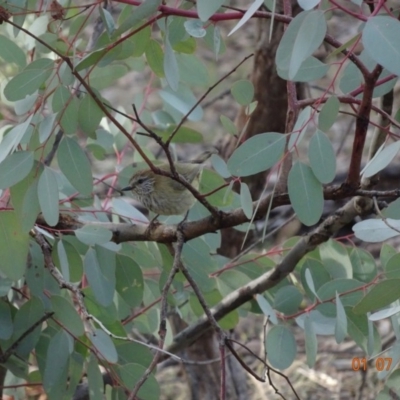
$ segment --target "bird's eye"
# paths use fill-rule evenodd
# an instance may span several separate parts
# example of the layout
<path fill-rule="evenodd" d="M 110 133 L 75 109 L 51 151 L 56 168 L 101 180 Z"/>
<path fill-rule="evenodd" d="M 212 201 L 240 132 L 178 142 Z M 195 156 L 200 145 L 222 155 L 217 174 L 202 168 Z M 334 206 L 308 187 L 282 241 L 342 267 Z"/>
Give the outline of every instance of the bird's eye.
<path fill-rule="evenodd" d="M 144 182 L 144 178 L 139 178 L 137 181 L 138 184 L 142 184 Z"/>

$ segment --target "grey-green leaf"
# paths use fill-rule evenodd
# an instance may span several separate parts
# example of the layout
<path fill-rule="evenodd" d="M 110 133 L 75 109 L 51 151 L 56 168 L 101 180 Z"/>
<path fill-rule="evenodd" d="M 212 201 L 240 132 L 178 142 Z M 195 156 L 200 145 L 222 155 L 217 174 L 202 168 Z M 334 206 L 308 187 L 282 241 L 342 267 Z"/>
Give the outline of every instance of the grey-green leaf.
<path fill-rule="evenodd" d="M 221 157 L 215 154 L 211 157 L 211 159 L 212 165 L 215 171 L 222 177 L 226 179 L 227 178 L 231 177 L 231 175 L 225 162 Z"/>
<path fill-rule="evenodd" d="M 87 225 L 82 228 L 75 230 L 75 234 L 80 241 L 90 246 L 94 246 L 96 244 L 102 244 L 106 243 L 111 240 L 112 236 L 111 231 L 99 226 Z"/>
<path fill-rule="evenodd" d="M 12 338 L 15 342 L 22 334 L 26 332 L 27 327 L 32 327 L 44 314 L 44 306 L 41 300 L 34 296 L 33 296 L 21 306 L 14 316 L 14 330 Z M 27 357 L 35 346 L 39 338 L 42 324 L 40 324 L 34 328 L 18 345 L 16 351 L 19 356 Z"/>
<path fill-rule="evenodd" d="M 192 240 L 185 245 L 182 252 L 182 260 L 201 289 L 207 292 L 211 291 L 215 286 L 215 280 L 211 281 L 208 275 L 216 270 L 216 263 L 210 254 L 210 249 L 203 239 L 197 238 Z"/>
<path fill-rule="evenodd" d="M 44 117 L 44 119 L 40 122 L 39 129 L 39 140 L 41 144 L 45 142 L 53 131 L 54 123 L 57 117 L 57 114 L 49 114 Z"/>
<path fill-rule="evenodd" d="M 61 170 L 71 184 L 82 194 L 88 196 L 91 194 L 93 187 L 91 168 L 88 158 L 82 149 L 76 141 L 68 137 L 64 137 L 59 147 L 57 154 L 59 166 Z"/>
<path fill-rule="evenodd" d="M 366 242 L 373 243 L 382 242 L 388 239 L 399 235 L 400 225 L 400 220 L 388 218 L 384 221 L 381 219 L 372 219 L 364 220 L 355 224 L 353 227 L 353 230 L 356 237 Z"/>
<path fill-rule="evenodd" d="M 231 92 L 234 98 L 240 105 L 245 106 L 249 104 L 250 104 L 254 97 L 254 87 L 251 81 L 247 80 L 241 80 L 236 82 L 232 85 Z"/>
<path fill-rule="evenodd" d="M 398 305 L 396 306 L 390 306 L 387 308 L 383 309 L 371 314 L 368 319 L 371 321 L 377 321 L 388 318 L 400 312 L 400 306 Z"/>
<path fill-rule="evenodd" d="M 340 102 L 336 96 L 331 96 L 326 102 L 322 108 L 318 120 L 318 128 L 325 132 L 329 130 L 336 120 L 340 107 Z"/>
<path fill-rule="evenodd" d="M 236 126 L 233 121 L 224 115 L 220 115 L 220 120 L 225 130 L 232 135 L 237 135 L 238 131 L 237 127 Z"/>
<path fill-rule="evenodd" d="M 85 256 L 84 261 L 84 270 L 88 280 L 89 284 L 92 289 L 97 302 L 102 306 L 106 307 L 110 306 L 113 300 L 115 286 L 109 284 L 109 277 L 105 275 L 100 267 L 99 261 L 96 254 L 95 250 L 90 247 Z"/>
<path fill-rule="evenodd" d="M 313 310 L 308 313 L 301 315 L 295 319 L 297 324 L 301 327 L 304 327 L 305 321 L 306 316 L 311 318 L 316 335 L 334 335 L 334 329 L 335 319 L 327 317 L 322 314 L 317 310 Z"/>
<path fill-rule="evenodd" d="M 323 10 L 314 10 L 312 11 L 304 11 L 297 15 L 291 22 L 286 30 L 277 50 L 276 57 L 276 63 L 278 68 L 286 70 L 289 65 L 289 71 L 288 76 L 290 80 L 294 79 L 302 64 L 321 44 L 325 36 L 327 28 Z"/>
<path fill-rule="evenodd" d="M 14 328 L 12 318 L 10 304 L 1 299 L 0 300 L 0 339 L 5 340 L 9 339 L 11 337 Z"/>
<path fill-rule="evenodd" d="M 276 325 L 278 324 L 278 318 L 274 309 L 270 303 L 268 301 L 263 295 L 257 294 L 255 298 L 256 301 L 262 311 L 269 321 Z"/>
<path fill-rule="evenodd" d="M 335 177 L 336 173 L 336 157 L 331 143 L 327 136 L 322 131 L 318 130 L 311 139 L 309 146 L 308 153 L 309 158 L 311 167 L 313 172 L 316 177 L 321 183 L 326 184 L 332 182 Z"/>
<path fill-rule="evenodd" d="M 208 20 L 223 4 L 225 0 L 198 0 L 196 4 L 197 6 L 197 10 L 199 17 L 203 22 Z"/>
<path fill-rule="evenodd" d="M 16 115 L 21 116 L 27 113 L 31 113 L 32 108 L 33 109 L 36 102 L 39 96 L 39 92 L 35 91 L 32 95 L 28 95 L 24 98 L 15 102 L 14 103 L 14 108 Z"/>
<path fill-rule="evenodd" d="M 271 132 L 257 135 L 249 139 L 237 149 L 234 152 L 229 159 L 227 164 L 228 168 L 232 175 L 237 176 L 248 176 L 267 170 L 276 164 L 282 156 L 284 152 L 286 140 L 286 135 L 278 133 Z"/>
<path fill-rule="evenodd" d="M 400 36 L 400 21 L 393 17 L 379 15 L 368 18 L 362 34 L 362 41 L 364 46 L 370 57 L 396 75 L 400 76 L 400 43 L 398 39 Z"/>
<path fill-rule="evenodd" d="M 93 135 L 95 131 L 99 126 L 100 122 L 103 117 L 103 112 L 95 101 L 90 94 L 86 94 L 83 98 L 80 103 L 78 116 L 79 120 L 79 124 L 83 131 L 88 135 Z"/>
<path fill-rule="evenodd" d="M 24 122 L 15 126 L 2 138 L 0 150 L 0 163 L 4 160 L 9 153 L 15 150 L 25 136 L 25 135 L 29 135 L 32 131 L 32 127 L 31 122 L 34 115 L 29 116 Z"/>
<path fill-rule="evenodd" d="M 269 330 L 266 338 L 265 347 L 268 351 L 268 359 L 272 366 L 279 369 L 283 369 L 287 368 L 291 365 L 295 358 L 297 353 L 296 342 L 293 333 L 286 327 L 282 325 L 274 326 Z"/>
<path fill-rule="evenodd" d="M 143 20 L 148 18 L 148 17 L 156 12 L 161 3 L 161 0 L 146 0 L 133 10 L 132 11 L 128 18 L 125 19 L 117 30 L 118 35 L 131 28 L 139 22 Z"/>
<path fill-rule="evenodd" d="M 65 368 L 67 368 L 67 364 L 69 359 L 72 348 L 72 345 L 70 349 L 70 342 L 67 334 L 64 330 L 60 330 L 59 332 L 50 339 L 50 341 L 47 352 L 44 375 L 43 378 L 43 385 L 47 392 L 52 390 L 55 384 L 56 385 L 63 374 Z"/>
<path fill-rule="evenodd" d="M 52 109 L 54 113 L 56 113 L 62 110 L 72 96 L 71 92 L 64 86 L 63 85 L 59 86 L 58 86 L 54 93 L 52 100 Z"/>
<path fill-rule="evenodd" d="M 315 6 L 319 4 L 321 0 L 298 0 L 298 4 L 304 9 L 302 10 L 310 10 L 314 8 Z"/>
<path fill-rule="evenodd" d="M 244 213 L 248 219 L 251 219 L 253 211 L 253 207 L 251 194 L 247 184 L 243 182 L 241 182 L 240 189 L 240 195 L 241 205 Z"/>
<path fill-rule="evenodd" d="M 167 36 L 166 35 L 164 43 L 164 51 L 165 49 L 164 58 L 164 69 L 165 77 L 168 83 L 172 90 L 177 91 L 179 83 L 179 70 L 177 60 L 174 52 Z"/>
<path fill-rule="evenodd" d="M 299 310 L 301 303 L 303 299 L 303 295 L 300 293 L 299 289 L 294 286 L 287 285 L 282 287 L 276 292 L 274 300 L 274 309 L 278 311 L 287 315 L 293 314 Z"/>
<path fill-rule="evenodd" d="M 186 20 L 184 24 L 185 29 L 188 34 L 194 37 L 199 38 L 203 37 L 206 35 L 206 31 L 203 26 L 203 22 L 199 20 Z"/>
<path fill-rule="evenodd" d="M 235 32 L 241 27 L 257 12 L 259 8 L 263 3 L 264 0 L 254 0 L 253 2 L 247 10 L 240 20 L 230 32 L 228 35 L 229 36 Z"/>
<path fill-rule="evenodd" d="M 66 134 L 75 134 L 78 127 L 78 118 L 77 118 L 79 110 L 79 103 L 77 97 L 72 97 L 66 106 L 62 111 L 58 113 L 60 119 L 59 121 L 62 128 Z"/>
<path fill-rule="evenodd" d="M 218 55 L 220 54 L 221 46 L 221 36 L 219 27 L 216 25 L 214 26 L 213 39 L 213 47 L 216 61 L 217 59 L 218 61 Z"/>
<path fill-rule="evenodd" d="M 314 328 L 313 323 L 309 315 L 307 315 L 304 322 L 305 344 L 307 360 L 307 365 L 312 369 L 315 364 L 318 347 L 317 339 Z"/>
<path fill-rule="evenodd" d="M 392 143 L 383 149 L 381 148 L 375 155 L 368 163 L 362 172 L 363 176 L 368 178 L 374 175 L 385 168 L 390 163 L 400 150 L 400 141 Z"/>
<path fill-rule="evenodd" d="M 114 20 L 112 16 L 108 10 L 100 6 L 99 8 L 99 12 L 105 26 L 107 30 L 108 35 L 111 36 L 115 30 L 115 25 Z"/>
<path fill-rule="evenodd" d="M 33 227 L 36 220 L 37 216 L 40 212 L 40 207 L 37 190 L 38 180 L 36 179 L 29 187 L 24 197 L 22 205 L 22 209 L 20 215 L 20 219 L 22 226 L 23 232 L 28 232 Z"/>
<path fill-rule="evenodd" d="M 308 267 L 305 271 L 305 278 L 308 286 L 311 292 L 317 297 L 317 293 L 315 287 L 312 275 L 309 268 Z M 322 268 L 322 265 L 321 266 Z"/>
<path fill-rule="evenodd" d="M 399 198 L 392 202 L 383 210 L 382 211 L 385 217 L 395 219 L 400 219 L 400 198 Z"/>
<path fill-rule="evenodd" d="M 123 255 L 118 254 L 116 257 L 116 290 L 122 298 L 131 308 L 139 306 L 143 300 L 144 284 L 142 271 L 137 263 L 134 262 L 133 259 Z"/>
<path fill-rule="evenodd" d="M 54 172 L 50 168 L 46 167 L 45 168 L 39 179 L 37 190 L 38 190 L 38 197 L 41 210 L 46 221 L 50 226 L 54 226 L 58 223 L 59 215 L 59 198 L 57 180 Z"/>
<path fill-rule="evenodd" d="M 62 275 L 66 281 L 70 281 L 70 275 L 68 257 L 62 240 L 59 240 L 57 246 L 57 252 L 59 260 Z"/>
<path fill-rule="evenodd" d="M 53 70 L 54 65 L 54 61 L 46 58 L 33 61 L 23 71 L 12 78 L 7 84 L 4 89 L 4 94 L 9 101 L 16 101 L 22 99 L 26 96 L 32 94 L 42 86 L 45 81 L 49 78 Z"/>
<path fill-rule="evenodd" d="M 337 292 L 336 293 L 336 314 L 335 335 L 336 341 L 337 343 L 341 343 L 343 341 L 347 334 L 347 318 L 344 307 L 339 296 Z"/>
<path fill-rule="evenodd" d="M 180 82 L 185 83 L 191 86 L 201 86 L 203 87 L 208 85 L 210 80 L 209 71 L 203 63 L 194 55 L 190 54 L 174 53 L 176 58 L 179 69 Z"/>
<path fill-rule="evenodd" d="M 307 130 L 309 124 L 313 121 L 312 114 L 312 108 L 308 106 L 301 111 L 297 119 L 292 132 L 289 137 L 289 141 L 288 146 L 289 151 L 294 151 L 302 140 Z"/>
<path fill-rule="evenodd" d="M 99 352 L 102 357 L 106 360 L 111 363 L 116 363 L 118 360 L 118 355 L 114 344 L 109 335 L 104 332 L 104 331 L 100 329 L 95 329 L 94 333 L 90 334 L 90 338 L 93 344 Z"/>
<path fill-rule="evenodd" d="M 75 71 L 78 72 L 86 68 L 88 68 L 95 64 L 96 64 L 102 60 L 109 50 L 107 49 L 99 49 L 101 50 L 94 51 L 90 53 L 86 56 L 82 58 L 79 62 L 77 62 L 75 67 Z"/>
<path fill-rule="evenodd" d="M 342 92 L 346 94 L 350 92 L 360 86 L 364 82 L 363 77 L 360 71 L 353 63 L 349 62 L 342 72 L 341 79 L 340 77 L 339 87 Z"/>
<path fill-rule="evenodd" d="M 172 107 L 184 115 L 189 112 L 193 106 L 197 103 L 197 99 L 193 94 L 186 86 L 180 85 L 178 92 L 173 92 L 169 87 L 159 91 L 159 95 L 168 106 Z M 188 117 L 188 120 L 193 121 L 199 121 L 203 116 L 203 112 L 202 108 L 198 104 Z"/>
<path fill-rule="evenodd" d="M 368 312 L 376 310 L 387 306 L 400 298 L 400 279 L 396 278 L 394 279 L 387 279 L 376 284 L 362 299 L 354 308 L 353 311 L 356 314 L 364 314 Z"/>
<path fill-rule="evenodd" d="M 14 185 L 19 182 L 26 177 L 31 170 L 33 166 L 33 153 L 26 151 L 21 151 L 12 154 L 7 157 L 0 165 L 0 189 L 5 189 L 10 187 Z"/>
<path fill-rule="evenodd" d="M 324 267 L 329 273 L 333 279 L 349 279 L 353 277 L 353 270 L 349 254 L 343 244 L 335 240 L 330 239 L 320 245 L 319 250 L 321 261 Z"/>
<path fill-rule="evenodd" d="M 0 57 L 8 63 L 14 63 L 23 68 L 26 66 L 26 56 L 23 50 L 15 44 L 16 43 L 3 35 L 0 35 Z"/>
<path fill-rule="evenodd" d="M 315 57 L 311 56 L 303 61 L 296 74 L 291 80 L 295 82 L 305 82 L 314 81 L 321 78 L 326 75 L 326 74 L 330 66 L 323 63 Z M 278 74 L 281 78 L 285 80 L 289 80 L 289 65 L 287 65 L 286 68 L 281 66 L 277 68 Z"/>
<path fill-rule="evenodd" d="M 119 367 L 119 374 L 122 379 L 123 383 L 125 387 L 133 388 L 136 384 L 146 372 L 146 367 L 136 363 L 127 363 Z M 150 374 L 145 381 L 143 385 L 140 389 L 138 393 L 139 398 L 149 400 L 156 400 L 160 399 L 160 388 L 158 383 L 153 374 Z"/>
<path fill-rule="evenodd" d="M 152 71 L 159 77 L 165 77 L 164 68 L 164 54 L 161 47 L 158 42 L 152 39 L 148 44 L 145 51 L 146 59 Z"/>
<path fill-rule="evenodd" d="M 322 185 L 315 177 L 310 167 L 300 162 L 296 162 L 289 173 L 288 180 L 288 190 L 291 203 L 297 215 L 301 222 L 308 226 L 316 224 L 320 219 L 322 214 L 324 201 Z"/>
<path fill-rule="evenodd" d="M 75 336 L 78 337 L 84 334 L 84 327 L 81 319 L 74 306 L 66 299 L 60 296 L 52 295 L 50 300 L 53 310 L 55 313 L 54 317 L 62 324 L 67 327 L 70 332 Z"/>
<path fill-rule="evenodd" d="M 103 396 L 103 390 L 104 386 L 103 379 L 96 356 L 91 352 L 89 359 L 87 370 L 87 375 L 90 397 L 90 399 L 101 399 Z"/>

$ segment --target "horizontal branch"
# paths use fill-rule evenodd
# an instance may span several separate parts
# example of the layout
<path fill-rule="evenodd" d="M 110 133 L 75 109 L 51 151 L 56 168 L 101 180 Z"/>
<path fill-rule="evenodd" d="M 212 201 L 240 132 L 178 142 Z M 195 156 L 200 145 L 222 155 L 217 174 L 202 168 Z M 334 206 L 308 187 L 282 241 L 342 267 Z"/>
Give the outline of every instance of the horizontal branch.
<path fill-rule="evenodd" d="M 165 15 L 169 15 L 178 16 L 195 19 L 199 19 L 198 11 L 186 10 L 175 7 L 170 7 L 165 5 L 161 5 L 157 8 L 159 12 Z M 242 11 L 231 11 L 223 13 L 216 13 L 211 16 L 208 20 L 215 22 L 225 21 L 238 20 L 242 18 L 246 10 Z M 257 11 L 251 16 L 254 18 L 274 18 L 275 21 L 282 22 L 287 24 L 291 22 L 292 18 L 281 14 L 264 11 Z M 138 0 L 115 0 L 116 3 L 121 3 L 136 6 L 140 6 L 143 2 Z"/>
<path fill-rule="evenodd" d="M 178 16 L 194 19 L 200 19 L 196 10 L 186 10 L 174 7 L 170 7 L 165 5 L 159 5 L 158 10 L 162 15 L 169 16 L 167 15 Z M 276 22 L 288 24 L 293 20 L 293 18 L 282 14 L 265 11 L 256 11 L 251 18 L 272 19 Z M 242 18 L 246 10 L 241 11 L 229 11 L 222 13 L 214 13 L 209 19 L 209 21 L 216 22 L 238 20 Z M 370 72 L 366 66 L 354 52 L 343 48 L 340 52 L 356 65 L 364 76 L 368 76 Z M 328 44 L 337 49 L 342 47 L 344 45 L 328 33 L 326 34 L 324 40 Z M 143 2 L 138 0 L 115 0 L 115 2 L 136 6 L 140 6 Z"/>
<path fill-rule="evenodd" d="M 305 255 L 313 250 L 320 244 L 325 242 L 344 226 L 351 222 L 356 216 L 368 213 L 373 209 L 373 201 L 367 198 L 359 197 L 348 201 L 345 206 L 336 211 L 335 214 L 323 221 L 320 226 L 311 233 L 301 238 L 297 243 L 274 269 L 262 275 L 256 279 L 232 292 L 219 302 L 217 306 L 211 309 L 214 319 L 219 320 L 228 314 L 254 298 L 255 295 L 260 294 L 275 286 L 294 270 L 297 264 Z M 175 336 L 173 342 L 167 350 L 174 353 L 179 351 L 193 343 L 212 327 L 207 316 L 203 315 L 197 322 L 185 329 Z"/>
<path fill-rule="evenodd" d="M 177 225 L 166 225 L 160 224 L 149 230 L 147 225 L 141 224 L 117 223 L 89 221 L 81 221 L 70 214 L 61 214 L 58 223 L 55 227 L 49 227 L 42 215 L 40 214 L 37 219 L 36 223 L 40 226 L 52 230 L 61 231 L 65 234 L 74 234 L 74 231 L 87 225 L 103 227 L 110 230 L 113 234 L 112 241 L 119 243 L 131 241 L 152 241 L 160 243 L 169 243 L 176 242 L 177 238 Z M 196 221 L 185 222 L 184 231 L 185 241 L 191 240 L 208 233 L 212 233 L 222 229 L 234 227 L 249 221 L 241 208 L 240 208 L 221 214 L 219 218 L 214 218 L 212 215 Z M 324 196 L 325 200 L 340 200 L 351 197 L 361 195 L 367 198 L 377 197 L 378 198 L 396 198 L 400 197 L 400 189 L 390 190 L 385 191 L 356 189 L 352 190 L 338 185 L 334 185 L 324 189 Z M 271 195 L 269 195 L 261 201 L 256 215 L 254 221 L 264 218 L 269 208 L 269 204 L 271 200 Z M 275 195 L 272 199 L 272 204 L 271 209 L 290 204 L 288 193 Z M 255 210 L 256 209 L 258 201 L 252 203 Z"/>
<path fill-rule="evenodd" d="M 309 98 L 302 100 L 298 100 L 298 106 L 302 108 L 314 105 L 317 101 L 320 105 L 325 103 L 331 97 L 327 97 L 321 98 Z M 353 104 L 360 105 L 362 101 L 361 99 L 357 99 L 350 94 L 348 95 L 336 96 L 340 103 L 347 104 Z M 394 126 L 400 128 L 400 124 L 386 112 L 380 108 L 372 104 L 371 105 L 371 109 L 379 114 L 383 117 L 387 118 Z"/>

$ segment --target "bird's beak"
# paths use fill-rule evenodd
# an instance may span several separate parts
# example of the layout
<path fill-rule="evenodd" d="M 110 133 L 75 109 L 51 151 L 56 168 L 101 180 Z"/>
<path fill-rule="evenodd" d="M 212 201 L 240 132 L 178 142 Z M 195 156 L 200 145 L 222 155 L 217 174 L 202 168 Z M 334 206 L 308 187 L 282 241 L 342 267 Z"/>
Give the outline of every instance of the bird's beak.
<path fill-rule="evenodd" d="M 132 190 L 133 187 L 132 186 L 128 186 L 126 187 L 121 189 L 121 191 L 128 191 Z"/>

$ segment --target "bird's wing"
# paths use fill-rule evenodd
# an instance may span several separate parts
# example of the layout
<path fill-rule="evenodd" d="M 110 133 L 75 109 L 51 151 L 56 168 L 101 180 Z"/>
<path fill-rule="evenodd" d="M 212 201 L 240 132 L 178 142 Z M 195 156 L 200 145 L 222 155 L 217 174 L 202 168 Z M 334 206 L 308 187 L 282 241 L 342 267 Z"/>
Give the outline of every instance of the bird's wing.
<path fill-rule="evenodd" d="M 177 171 L 187 182 L 191 184 L 199 173 L 203 166 L 189 163 L 181 163 L 175 165 Z M 170 179 L 170 183 L 172 187 L 176 190 L 183 190 L 187 189 L 183 185 L 176 181 L 171 178 L 166 179 Z M 157 166 L 161 169 L 170 172 L 170 168 L 168 164 L 164 164 Z"/>

